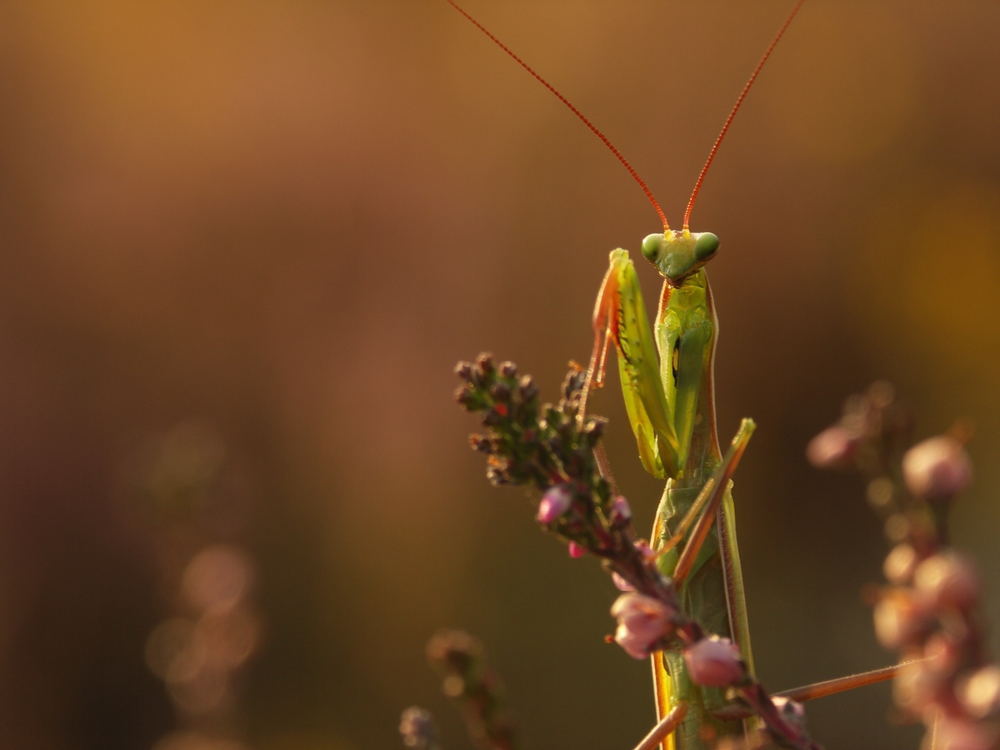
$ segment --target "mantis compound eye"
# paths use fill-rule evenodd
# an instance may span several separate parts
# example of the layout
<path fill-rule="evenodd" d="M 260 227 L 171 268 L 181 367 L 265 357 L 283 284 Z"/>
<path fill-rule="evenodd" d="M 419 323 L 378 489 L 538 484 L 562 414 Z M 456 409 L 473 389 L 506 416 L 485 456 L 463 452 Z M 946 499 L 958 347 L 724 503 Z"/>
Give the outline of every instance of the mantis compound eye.
<path fill-rule="evenodd" d="M 719 240 L 717 236 L 709 232 L 698 234 L 695 245 L 695 256 L 698 261 L 704 261 L 712 257 L 717 250 L 719 245 Z"/>
<path fill-rule="evenodd" d="M 644 257 L 650 261 L 655 263 L 659 256 L 663 246 L 664 234 L 651 234 L 644 238 L 641 247 L 641 251 Z"/>

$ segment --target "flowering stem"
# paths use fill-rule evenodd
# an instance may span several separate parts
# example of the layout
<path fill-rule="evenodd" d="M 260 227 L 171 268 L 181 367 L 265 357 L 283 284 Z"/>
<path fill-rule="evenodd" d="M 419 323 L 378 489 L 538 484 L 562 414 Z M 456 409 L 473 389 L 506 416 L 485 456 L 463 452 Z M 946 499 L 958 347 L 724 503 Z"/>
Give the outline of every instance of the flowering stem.
<path fill-rule="evenodd" d="M 538 404 L 538 389 L 529 376 L 519 377 L 514 363 L 495 364 L 491 355 L 483 354 L 474 363 L 462 362 L 455 369 L 463 384 L 456 393 L 457 402 L 466 410 L 480 415 L 487 434 L 470 436 L 471 446 L 487 455 L 487 478 L 495 485 L 533 485 L 543 493 L 536 517 L 543 527 L 574 546 L 570 550 L 583 550 L 600 559 L 605 570 L 618 576 L 636 592 L 619 598 L 611 612 L 620 619 L 616 639 L 632 656 L 643 658 L 658 650 L 684 650 L 686 659 L 692 654 L 712 651 L 716 660 L 704 674 L 724 677 L 710 686 L 735 688 L 740 698 L 763 719 L 772 740 L 800 750 L 817 750 L 795 709 L 779 710 L 761 685 L 751 678 L 734 645 L 709 634 L 683 610 L 675 582 L 658 571 L 654 553 L 635 535 L 627 502 L 613 490 L 605 460 L 596 457 L 607 420 L 590 414 L 580 419 L 581 395 L 586 373 L 574 365 L 566 375 L 559 404 Z M 748 421 L 741 427 L 741 437 L 725 459 L 731 475 L 754 426 Z M 709 488 L 709 505 L 719 497 L 729 481 L 726 473 Z M 702 523 L 705 532 L 716 513 L 708 512 L 709 520 Z"/>

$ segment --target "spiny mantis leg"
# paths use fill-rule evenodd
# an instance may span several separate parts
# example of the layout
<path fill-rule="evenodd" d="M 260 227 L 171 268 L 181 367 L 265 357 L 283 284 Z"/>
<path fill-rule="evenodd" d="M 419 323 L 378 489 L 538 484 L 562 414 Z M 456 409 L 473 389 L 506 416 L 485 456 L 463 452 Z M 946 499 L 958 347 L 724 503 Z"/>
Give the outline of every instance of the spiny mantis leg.
<path fill-rule="evenodd" d="M 678 476 L 686 450 L 682 450 L 660 378 L 659 362 L 635 269 L 626 251 L 618 249 L 610 253 L 610 264 L 596 301 L 593 318 L 594 346 L 581 401 L 581 414 L 584 413 L 590 390 L 603 385 L 609 343 L 613 341 L 618 351 L 619 369 L 628 416 L 637 440 L 641 460 L 647 471 L 658 478 Z"/>
<path fill-rule="evenodd" d="M 903 667 L 914 662 L 913 661 L 834 679 L 775 693 L 772 697 L 776 698 L 781 697 L 793 700 L 799 703 L 879 683 L 894 678 Z M 749 718 L 755 714 L 747 707 L 740 704 L 732 704 L 713 712 L 714 717 L 725 720 L 735 720 Z"/>
<path fill-rule="evenodd" d="M 674 533 L 657 552 L 661 554 L 677 546 L 687 535 L 693 525 L 694 529 L 672 573 L 675 585 L 680 588 L 692 570 L 707 536 L 724 500 L 727 496 L 731 478 L 737 467 L 755 427 L 753 420 L 744 419 L 722 462 L 700 491 L 692 506 L 677 527 Z M 652 658 L 652 667 L 658 715 L 665 718 L 673 709 L 677 695 L 665 654 L 657 651 Z M 749 636 L 745 627 L 741 627 L 741 619 L 745 624 L 746 618 L 733 617 L 730 606 L 730 631 L 737 645 L 745 654 L 745 658 L 752 674 L 752 665 L 749 655 Z M 653 540 L 661 538 L 663 519 L 658 513 L 653 532 Z M 673 750 L 677 743 L 671 738 L 663 740 L 662 747 L 666 750 Z"/>
<path fill-rule="evenodd" d="M 636 746 L 634 750 L 654 750 L 663 740 L 668 735 L 678 727 L 686 715 L 687 709 L 687 703 L 683 702 L 678 704 L 659 721 L 640 743 Z"/>
<path fill-rule="evenodd" d="M 663 554 L 671 549 L 682 540 L 693 523 L 695 524 L 689 540 L 682 551 L 672 576 L 676 587 L 680 588 L 691 571 L 698 554 L 715 520 L 727 487 L 738 465 L 756 426 L 752 419 L 744 418 L 725 456 L 722 463 L 705 484 L 694 503 L 674 534 L 656 553 Z"/>

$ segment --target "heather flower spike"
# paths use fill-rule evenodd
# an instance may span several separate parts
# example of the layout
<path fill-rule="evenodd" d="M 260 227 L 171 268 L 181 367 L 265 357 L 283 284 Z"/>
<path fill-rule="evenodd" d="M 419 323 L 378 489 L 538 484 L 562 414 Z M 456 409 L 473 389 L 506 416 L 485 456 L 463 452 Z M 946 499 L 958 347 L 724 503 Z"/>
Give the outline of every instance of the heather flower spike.
<path fill-rule="evenodd" d="M 828 430 L 842 429 L 855 439 L 852 462 L 866 479 L 869 504 L 884 518 L 886 535 L 893 546 L 882 567 L 890 585 L 879 594 L 874 609 L 875 633 L 882 646 L 898 652 L 903 660 L 895 676 L 892 695 L 902 716 L 925 723 L 927 731 L 924 747 L 936 750 L 993 750 L 997 747 L 1000 713 L 1000 668 L 989 658 L 979 605 L 982 583 L 973 563 L 947 546 L 947 515 L 951 499 L 971 484 L 972 464 L 963 446 L 969 430 L 953 429 L 952 434 L 931 438 L 909 448 L 912 422 L 907 411 L 898 405 L 891 387 L 879 384 L 848 400 L 841 422 Z"/>
<path fill-rule="evenodd" d="M 642 658 L 661 648 L 681 649 L 683 644 L 693 644 L 707 635 L 695 619 L 683 612 L 675 584 L 656 567 L 663 556 L 637 537 L 631 524 L 632 511 L 624 497 L 614 491 L 595 454 L 605 421 L 594 415 L 581 416 L 581 401 L 587 373 L 572 365 L 563 384 L 562 399 L 556 404 L 538 404 L 538 392 L 529 376 L 517 376 L 514 365 L 494 366 L 491 355 L 481 355 L 475 363 L 462 363 L 455 369 L 463 384 L 456 397 L 463 408 L 482 417 L 487 433 L 471 437 L 471 447 L 487 455 L 487 475 L 491 483 L 534 486 L 543 493 L 535 513 L 546 529 L 568 542 L 571 557 L 585 553 L 600 560 L 619 588 L 631 590 L 615 603 L 614 615 L 618 621 L 615 640 L 634 658 Z M 816 747 L 804 732 L 785 721 L 760 684 L 751 681 L 739 689 L 748 706 L 787 744 L 804 750 Z M 753 422 L 744 420 L 737 438 L 724 457 L 722 465 L 708 484 L 702 515 L 711 519 L 753 430 Z M 695 550 L 699 545 L 691 540 L 708 531 L 709 525 L 697 523 L 698 514 L 692 514 L 684 528 L 692 531 L 683 548 Z M 448 684 L 453 695 L 465 684 L 453 677 Z"/>
<path fill-rule="evenodd" d="M 458 705 L 464 716 L 471 736 L 476 739 L 479 746 L 488 750 L 514 750 L 518 746 L 517 737 L 510 717 L 504 708 L 504 684 L 487 662 L 482 644 L 464 631 L 453 630 L 440 632 L 432 638 L 427 647 L 428 660 L 443 676 L 443 692 Z"/>

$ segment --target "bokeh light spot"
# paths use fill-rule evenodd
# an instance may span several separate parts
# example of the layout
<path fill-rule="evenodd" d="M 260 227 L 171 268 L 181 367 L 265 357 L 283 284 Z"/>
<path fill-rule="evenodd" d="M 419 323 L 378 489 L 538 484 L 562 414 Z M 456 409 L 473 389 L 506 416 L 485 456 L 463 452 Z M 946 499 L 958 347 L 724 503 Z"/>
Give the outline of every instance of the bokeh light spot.
<path fill-rule="evenodd" d="M 252 567 L 250 562 L 240 550 L 226 545 L 215 545 L 200 552 L 192 559 L 184 573 L 182 583 L 182 590 L 185 597 L 192 605 L 202 611 L 217 607 L 232 607 L 246 596 L 252 581 Z"/>

